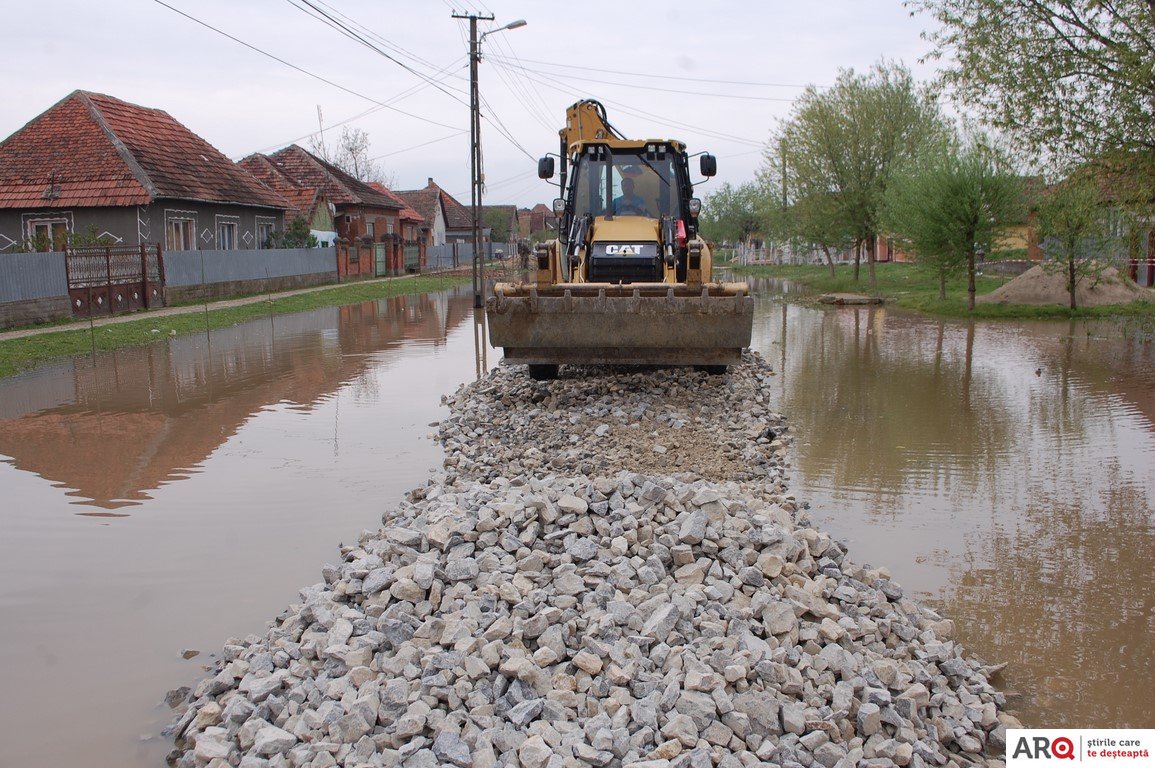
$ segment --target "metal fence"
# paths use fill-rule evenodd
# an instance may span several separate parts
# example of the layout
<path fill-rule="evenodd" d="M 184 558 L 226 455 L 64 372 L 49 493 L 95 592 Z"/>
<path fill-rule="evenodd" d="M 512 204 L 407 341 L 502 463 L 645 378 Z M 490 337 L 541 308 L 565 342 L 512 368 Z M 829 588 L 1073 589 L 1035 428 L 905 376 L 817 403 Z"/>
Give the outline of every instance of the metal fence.
<path fill-rule="evenodd" d="M 181 287 L 319 274 L 337 274 L 336 248 L 305 249 L 168 251 L 164 253 L 166 286 Z"/>
<path fill-rule="evenodd" d="M 10 253 L 0 254 L 0 303 L 58 297 L 66 297 L 68 293 L 68 284 L 65 254 L 61 252 L 32 252 L 28 253 Z"/>
<path fill-rule="evenodd" d="M 426 270 L 447 269 L 471 266 L 473 255 L 473 246 L 471 242 L 455 242 L 437 246 L 428 247 L 426 255 Z M 487 242 L 482 245 L 487 261 L 498 259 L 516 252 L 516 243 Z"/>

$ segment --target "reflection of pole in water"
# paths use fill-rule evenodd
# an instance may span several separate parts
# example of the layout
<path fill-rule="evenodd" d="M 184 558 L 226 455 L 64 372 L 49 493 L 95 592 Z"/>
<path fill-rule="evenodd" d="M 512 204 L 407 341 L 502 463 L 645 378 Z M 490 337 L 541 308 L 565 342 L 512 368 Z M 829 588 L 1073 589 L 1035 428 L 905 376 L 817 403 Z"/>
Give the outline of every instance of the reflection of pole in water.
<path fill-rule="evenodd" d="M 333 441 L 334 457 L 339 457 L 339 409 L 341 392 L 339 387 L 335 393 L 335 403 L 334 426 Z"/>
<path fill-rule="evenodd" d="M 486 321 L 485 309 L 476 307 L 473 312 L 473 326 L 474 334 L 476 379 L 480 380 L 488 370 L 487 360 Z"/>
<path fill-rule="evenodd" d="M 970 395 L 975 334 L 975 323 L 972 319 L 967 326 L 964 375 L 963 382 L 963 397 L 965 410 L 970 410 Z"/>
<path fill-rule="evenodd" d="M 781 349 L 779 377 L 781 386 L 784 394 L 785 392 L 785 382 L 787 347 L 787 317 L 788 303 L 784 300 L 781 305 L 782 309 L 782 315 L 780 345 Z"/>

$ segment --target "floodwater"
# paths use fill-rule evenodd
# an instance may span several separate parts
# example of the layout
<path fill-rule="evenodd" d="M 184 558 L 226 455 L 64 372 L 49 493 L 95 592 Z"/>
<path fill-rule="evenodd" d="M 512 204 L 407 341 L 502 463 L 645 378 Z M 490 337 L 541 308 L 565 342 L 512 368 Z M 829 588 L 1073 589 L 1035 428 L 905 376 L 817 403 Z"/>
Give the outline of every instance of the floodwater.
<path fill-rule="evenodd" d="M 0 383 L 0 722 L 0 765 L 157 766 L 171 746 L 157 735 L 170 716 L 160 701 L 168 689 L 194 683 L 226 638 L 259 632 L 362 529 L 369 528 L 441 461 L 430 424 L 446 416 L 439 398 L 498 362 L 499 354 L 487 348 L 468 291 L 450 291 L 278 317 L 118 352 L 54 363 Z M 968 323 L 922 318 L 883 308 L 815 308 L 782 301 L 778 285 L 760 283 L 753 344 L 778 371 L 772 395 L 795 429 L 793 489 L 817 523 L 850 544 L 852 559 L 887 566 L 907 590 L 955 619 L 963 642 L 990 663 L 1009 662 L 1001 682 L 1026 723 L 1042 727 L 1153 727 L 1155 678 L 1155 352 L 1151 344 L 1124 340 L 1114 328 L 1076 323 Z"/>
<path fill-rule="evenodd" d="M 172 743 L 157 736 L 172 715 L 161 702 L 167 690 L 194 683 L 226 638 L 261 632 L 303 586 L 319 581 L 321 564 L 338 561 L 337 545 L 380 525 L 381 515 L 441 463 L 431 424 L 444 416 L 439 397 L 477 374 L 472 293 L 457 291 L 279 316 L 201 335 L 175 337 L 150 346 L 55 363 L 0 383 L 0 685 L 0 767 L 81 765 L 94 768 L 162 765 Z M 203 652 L 188 661 L 181 657 L 185 649 Z"/>
<path fill-rule="evenodd" d="M 961 643 L 989 663 L 1009 663 L 999 682 L 1026 724 L 1035 727 L 1154 727 L 1155 715 L 1155 343 L 1124 339 L 1117 325 L 1079 322 L 971 322 L 933 319 L 880 307 L 817 308 L 780 301 L 771 282 L 760 284 L 754 344 L 779 371 L 773 397 L 796 431 L 792 491 L 812 505 L 812 520 L 848 544 L 854 561 L 887 566 L 906 589 L 955 620 Z"/>

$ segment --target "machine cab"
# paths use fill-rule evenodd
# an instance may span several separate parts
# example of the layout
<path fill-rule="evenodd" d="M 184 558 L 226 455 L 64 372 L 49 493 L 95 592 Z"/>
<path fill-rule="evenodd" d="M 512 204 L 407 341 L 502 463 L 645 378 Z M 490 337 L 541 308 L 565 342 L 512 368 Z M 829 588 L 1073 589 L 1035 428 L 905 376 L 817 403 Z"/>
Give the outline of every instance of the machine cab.
<path fill-rule="evenodd" d="M 621 283 L 669 281 L 679 279 L 679 249 L 683 250 L 687 233 L 696 232 L 696 222 L 691 215 L 688 203 L 691 195 L 684 148 L 674 141 L 585 142 L 573 156 L 562 233 L 563 246 L 575 281 Z"/>
<path fill-rule="evenodd" d="M 569 192 L 571 215 L 578 218 L 587 214 L 597 217 L 629 215 L 657 218 L 665 216 L 683 217 L 688 189 L 688 179 L 685 172 L 685 155 L 667 142 L 630 142 L 636 147 L 613 147 L 597 143 L 587 143 L 575 157 Z"/>

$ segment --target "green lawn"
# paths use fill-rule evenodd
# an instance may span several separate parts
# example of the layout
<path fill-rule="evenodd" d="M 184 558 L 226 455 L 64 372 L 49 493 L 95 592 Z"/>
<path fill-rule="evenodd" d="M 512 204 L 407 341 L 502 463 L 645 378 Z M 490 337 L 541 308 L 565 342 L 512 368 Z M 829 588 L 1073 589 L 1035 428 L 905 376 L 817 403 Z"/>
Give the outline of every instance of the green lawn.
<path fill-rule="evenodd" d="M 1080 318 L 1134 316 L 1155 316 L 1155 302 L 1135 302 L 1129 305 L 1082 308 L 1072 311 L 1067 307 L 1056 305 L 1011 305 L 977 304 L 973 313 L 967 312 L 966 275 L 948 280 L 945 301 L 938 299 L 938 279 L 936 275 L 915 265 L 902 263 L 876 264 L 877 288 L 870 288 L 865 262 L 861 269 L 861 280 L 856 283 L 853 278 L 853 265 L 836 266 L 836 277 L 831 279 L 828 266 L 807 266 L 775 265 L 735 267 L 735 272 L 746 275 L 786 278 L 824 293 L 846 292 L 880 296 L 899 307 L 945 316 L 987 318 Z M 976 294 L 980 296 L 991 292 L 1014 276 L 995 275 L 978 277 L 976 281 Z"/>
<path fill-rule="evenodd" d="M 357 303 L 400 295 L 426 293 L 469 282 L 469 276 L 433 276 L 420 275 L 389 280 L 357 283 L 307 292 L 235 307 L 214 309 L 210 303 L 208 311 L 164 316 L 142 313 L 139 319 L 95 328 L 93 332 L 83 329 L 47 332 L 16 339 L 0 341 L 0 377 L 9 376 L 51 358 L 89 353 L 93 350 L 110 350 L 154 342 L 166 336 L 200 332 L 208 328 L 221 328 L 268 316 Z"/>

